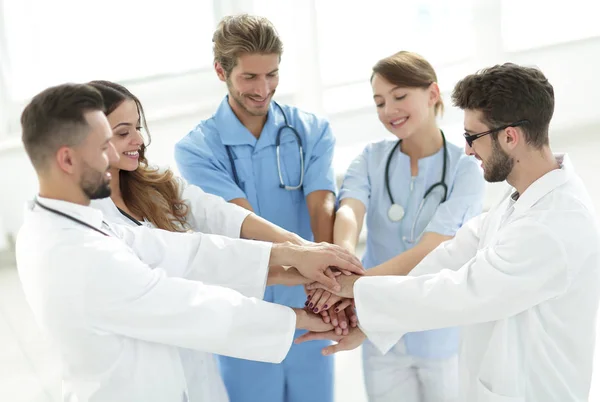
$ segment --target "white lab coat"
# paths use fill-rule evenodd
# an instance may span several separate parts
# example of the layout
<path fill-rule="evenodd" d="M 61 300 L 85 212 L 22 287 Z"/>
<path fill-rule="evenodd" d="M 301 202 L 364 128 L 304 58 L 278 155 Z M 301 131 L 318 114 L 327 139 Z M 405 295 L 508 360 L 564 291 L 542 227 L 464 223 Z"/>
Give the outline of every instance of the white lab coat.
<path fill-rule="evenodd" d="M 251 211 L 227 202 L 222 198 L 205 192 L 196 186 L 190 185 L 180 179 L 180 196 L 188 207 L 186 222 L 191 230 L 208 234 L 216 234 L 239 239 L 242 223 Z M 191 402 L 228 402 L 229 398 L 218 369 L 216 359 L 213 354 L 189 349 L 180 349 L 183 370 L 185 374 L 189 400 Z M 106 221 L 110 223 L 122 224 L 132 227 L 138 226 L 132 220 L 122 214 L 110 198 L 105 198 L 91 201 L 91 206 L 102 211 Z M 201 279 L 204 284 L 212 284 L 212 272 L 205 272 L 206 274 Z M 148 227 L 154 226 L 146 220 L 141 222 Z M 142 243 L 136 243 L 136 246 L 143 247 L 148 246 Z"/>
<path fill-rule="evenodd" d="M 486 214 L 471 220 L 459 230 L 454 239 L 444 243 L 430 254 L 406 277 L 364 277 L 356 282 L 354 291 L 359 321 L 367 336 L 385 353 L 405 332 L 452 326 L 463 326 L 460 357 L 461 365 L 461 402 L 550 402 L 587 401 L 591 380 L 597 310 L 600 293 L 600 238 L 597 219 L 586 190 L 565 156 L 560 170 L 551 171 L 532 184 L 517 200 L 511 193 Z"/>
<path fill-rule="evenodd" d="M 291 345 L 295 328 L 295 315 L 290 308 L 261 301 L 264 292 L 271 244 L 231 239 L 216 235 L 172 233 L 144 227 L 132 228 L 112 224 L 110 229 L 102 223 L 102 212 L 96 209 L 61 201 L 39 198 L 41 203 L 116 235 L 107 237 L 87 227 L 37 207 L 28 210 L 17 240 L 17 265 L 26 298 L 38 323 L 58 348 L 63 364 L 63 399 L 70 401 L 135 401 L 178 402 L 188 400 L 185 377 L 178 348 L 185 348 L 267 362 L 281 362 Z M 231 289 L 203 284 L 198 280 L 210 274 L 213 284 L 225 284 Z"/>

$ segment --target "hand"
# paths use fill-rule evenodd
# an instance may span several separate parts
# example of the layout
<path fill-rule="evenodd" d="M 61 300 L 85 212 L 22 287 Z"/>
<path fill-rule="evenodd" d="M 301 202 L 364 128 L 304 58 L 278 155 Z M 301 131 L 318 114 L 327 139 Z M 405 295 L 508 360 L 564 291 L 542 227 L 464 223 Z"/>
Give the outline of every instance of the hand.
<path fill-rule="evenodd" d="M 361 277 L 356 275 L 345 276 L 341 275 L 337 279 L 339 286 L 337 289 L 325 286 L 321 283 L 315 282 L 306 286 L 306 289 L 311 290 L 322 289 L 327 290 L 336 295 L 345 298 L 354 298 L 354 290 L 353 292 L 354 283 Z"/>
<path fill-rule="evenodd" d="M 298 246 L 289 244 L 273 244 L 271 252 L 270 266 L 275 265 L 290 265 L 295 267 L 303 276 L 319 283 L 323 285 L 325 289 L 339 290 L 340 286 L 335 279 L 335 272 L 329 267 L 333 267 L 343 272 L 346 272 L 363 275 L 365 271 L 360 262 L 356 257 L 338 246 L 325 243 L 313 244 L 305 246 Z"/>
<path fill-rule="evenodd" d="M 352 327 L 347 336 L 338 335 L 333 331 L 316 333 L 318 332 L 309 332 L 297 338 L 294 342 L 297 343 L 301 343 L 313 340 L 332 340 L 339 343 L 324 348 L 322 351 L 322 355 L 330 355 L 342 351 L 355 349 L 363 343 L 366 338 L 365 334 L 357 327 Z"/>
<path fill-rule="evenodd" d="M 324 332 L 332 330 L 333 326 L 329 323 L 325 323 L 320 316 L 313 314 L 309 313 L 302 309 L 296 308 L 292 308 L 296 315 L 296 329 L 302 329 L 307 330 L 314 333 Z"/>

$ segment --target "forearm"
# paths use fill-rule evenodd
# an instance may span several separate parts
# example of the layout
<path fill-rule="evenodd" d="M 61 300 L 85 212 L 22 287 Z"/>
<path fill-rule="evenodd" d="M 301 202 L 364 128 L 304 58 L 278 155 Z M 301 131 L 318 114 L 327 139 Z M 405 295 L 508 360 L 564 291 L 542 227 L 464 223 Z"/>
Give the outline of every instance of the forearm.
<path fill-rule="evenodd" d="M 329 192 L 319 204 L 308 209 L 309 211 L 311 222 L 311 227 L 315 242 L 322 242 L 333 243 L 333 231 L 335 216 L 335 198 L 333 194 Z"/>
<path fill-rule="evenodd" d="M 281 243 L 288 242 L 299 245 L 305 242 L 301 237 L 278 226 L 264 219 L 253 213 L 249 215 L 244 221 L 241 228 L 240 237 L 246 239 L 251 239 L 265 241 L 276 243 Z"/>
<path fill-rule="evenodd" d="M 291 286 L 302 285 L 307 284 L 312 282 L 312 280 L 306 278 L 299 273 L 296 268 L 292 267 L 288 269 L 286 269 L 281 266 L 272 266 L 269 270 L 267 281 L 267 286 L 276 285 L 280 285 Z"/>
<path fill-rule="evenodd" d="M 443 242 L 452 238 L 451 236 L 447 236 L 431 232 L 426 232 L 423 236 L 419 243 L 414 247 L 379 265 L 369 270 L 367 275 L 372 276 L 401 275 L 407 275 L 429 254 Z"/>
<path fill-rule="evenodd" d="M 352 208 L 342 206 L 337 212 L 334 227 L 333 242 L 353 253 L 355 253 L 356 246 L 358 242 L 359 234 L 362 228 L 362 221 L 359 222 L 357 217 Z"/>

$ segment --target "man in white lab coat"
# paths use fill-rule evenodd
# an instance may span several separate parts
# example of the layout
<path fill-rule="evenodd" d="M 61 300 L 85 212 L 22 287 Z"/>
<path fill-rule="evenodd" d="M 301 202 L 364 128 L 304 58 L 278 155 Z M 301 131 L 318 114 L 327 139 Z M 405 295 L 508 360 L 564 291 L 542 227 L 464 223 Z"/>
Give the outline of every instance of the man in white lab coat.
<path fill-rule="evenodd" d="M 319 331 L 331 329 L 330 325 L 304 311 L 261 301 L 270 267 L 294 266 L 289 275 L 312 277 L 331 286 L 337 286 L 329 267 L 336 266 L 347 272 L 362 273 L 359 261 L 338 247 L 323 245 L 297 246 L 238 240 L 213 235 L 176 233 L 142 227 L 136 228 L 106 224 L 99 210 L 89 207 L 90 200 L 110 196 L 108 165 L 118 157 L 110 142 L 112 132 L 102 109 L 102 97 L 95 89 L 85 85 L 67 84 L 47 89 L 35 97 L 22 113 L 23 144 L 39 178 L 39 195 L 31 205 L 17 239 L 17 265 L 25 295 L 37 321 L 56 346 L 62 359 L 63 379 L 63 400 L 68 401 L 158 401 L 188 401 L 188 395 L 178 347 L 267 362 L 280 362 L 288 353 L 296 327 Z"/>
<path fill-rule="evenodd" d="M 461 228 L 453 239 L 440 245 L 406 276 L 341 277 L 342 289 L 339 295 L 354 297 L 360 325 L 343 340 L 332 333 L 306 335 L 300 341 L 312 339 L 334 339 L 341 342 L 324 350 L 327 354 L 358 346 L 366 335 L 384 354 L 406 332 L 462 325 L 461 368 L 461 401 L 496 402 L 550 402 L 587 401 L 591 380 L 597 310 L 600 293 L 600 238 L 597 218 L 585 188 L 565 155 L 554 155 L 549 148 L 548 130 L 554 107 L 553 87 L 539 70 L 507 63 L 495 66 L 466 77 L 457 84 L 452 95 L 454 104 L 465 111 L 465 128 L 466 152 L 481 161 L 485 179 L 490 182 L 507 181 L 513 188 L 489 212 L 471 220 Z M 385 275 L 394 275 L 394 269 L 390 269 Z"/>

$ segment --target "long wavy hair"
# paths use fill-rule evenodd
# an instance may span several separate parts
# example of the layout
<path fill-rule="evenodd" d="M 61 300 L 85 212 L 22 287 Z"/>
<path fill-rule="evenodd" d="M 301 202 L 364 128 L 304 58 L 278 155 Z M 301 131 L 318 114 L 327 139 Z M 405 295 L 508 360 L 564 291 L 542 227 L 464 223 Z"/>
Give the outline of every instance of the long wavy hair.
<path fill-rule="evenodd" d="M 151 139 L 142 105 L 138 98 L 122 85 L 108 81 L 97 80 L 87 83 L 102 94 L 104 101 L 105 112 L 107 116 L 111 113 L 126 100 L 133 100 L 137 106 L 141 125 L 146 133 L 147 143 L 143 144 L 139 151 L 139 167 L 134 171 L 119 170 L 119 185 L 124 202 L 131 212 L 148 220 L 158 228 L 171 231 L 182 232 L 187 230 L 186 215 L 188 211 L 188 206 L 181 198 L 181 186 L 171 170 L 160 169 L 149 165 L 145 155 L 146 150 L 150 143 Z"/>

